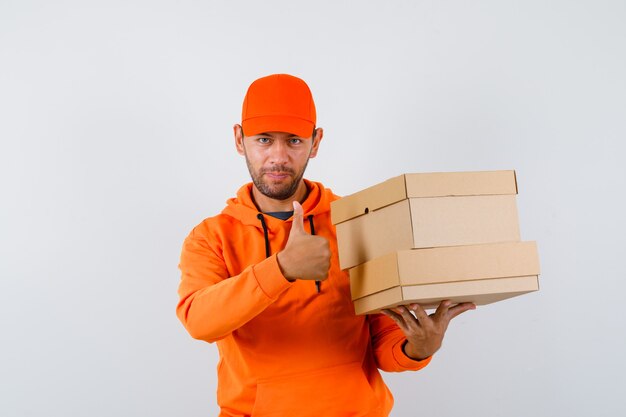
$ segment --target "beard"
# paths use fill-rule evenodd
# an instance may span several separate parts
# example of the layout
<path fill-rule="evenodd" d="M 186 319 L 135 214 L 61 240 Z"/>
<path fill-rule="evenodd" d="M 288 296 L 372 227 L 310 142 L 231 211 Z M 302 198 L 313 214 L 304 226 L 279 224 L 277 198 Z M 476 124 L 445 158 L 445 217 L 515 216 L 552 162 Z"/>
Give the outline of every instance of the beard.
<path fill-rule="evenodd" d="M 278 165 L 271 168 L 262 168 L 256 173 L 246 156 L 246 161 L 254 186 L 265 196 L 277 200 L 286 200 L 294 195 L 299 185 L 308 164 L 308 160 L 300 172 L 297 172 L 290 168 L 284 165 Z M 269 172 L 276 172 L 287 173 L 290 175 L 290 179 L 286 179 L 282 182 L 267 180 L 264 174 Z"/>

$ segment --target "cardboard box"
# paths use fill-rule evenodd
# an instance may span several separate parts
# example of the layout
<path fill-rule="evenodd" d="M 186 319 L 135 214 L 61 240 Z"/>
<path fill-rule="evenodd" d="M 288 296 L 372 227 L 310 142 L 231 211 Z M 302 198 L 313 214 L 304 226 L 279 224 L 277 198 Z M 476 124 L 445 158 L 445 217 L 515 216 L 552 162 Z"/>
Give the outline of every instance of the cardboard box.
<path fill-rule="evenodd" d="M 540 269 L 536 242 L 513 242 L 504 243 L 398 251 L 362 264 L 349 270 L 352 296 L 357 314 L 368 314 L 377 312 L 383 308 L 393 307 L 401 304 L 418 303 L 427 308 L 435 308 L 444 298 L 456 302 L 473 302 L 478 305 L 499 301 L 539 289 L 538 278 Z"/>
<path fill-rule="evenodd" d="M 516 201 L 517 185 L 514 171 L 486 171 L 474 172 L 404 174 L 331 203 L 331 218 L 337 229 L 338 248 L 341 268 L 346 269 L 386 254 L 405 249 L 452 246 L 515 241 L 520 240 Z"/>
<path fill-rule="evenodd" d="M 435 248 L 397 251 L 349 269 L 351 293 L 353 300 L 397 286 L 405 286 L 488 279 L 508 277 L 539 275 L 540 269 L 536 243 L 531 241 Z"/>
<path fill-rule="evenodd" d="M 369 314 L 378 313 L 381 309 L 395 307 L 403 304 L 418 303 L 427 309 L 436 308 L 442 300 L 447 299 L 454 303 L 467 302 L 472 302 L 478 305 L 488 304 L 534 291 L 539 289 L 538 276 L 525 276 L 521 277 L 513 277 L 479 280 L 408 286 L 398 286 L 358 299 L 354 301 L 356 314 Z"/>

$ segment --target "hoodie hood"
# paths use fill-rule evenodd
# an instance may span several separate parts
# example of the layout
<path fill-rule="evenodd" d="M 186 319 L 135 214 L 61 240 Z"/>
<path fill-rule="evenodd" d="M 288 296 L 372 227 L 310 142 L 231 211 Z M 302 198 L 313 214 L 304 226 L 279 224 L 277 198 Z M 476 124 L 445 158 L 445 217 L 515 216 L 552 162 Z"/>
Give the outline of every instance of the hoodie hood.
<path fill-rule="evenodd" d="M 252 183 L 247 183 L 238 190 L 236 197 L 227 200 L 227 204 L 222 213 L 238 220 L 243 224 L 262 228 L 261 224 L 257 216 L 260 212 L 256 206 L 252 198 Z M 302 204 L 305 218 L 311 215 L 316 216 L 330 212 L 330 202 L 336 200 L 338 197 L 334 195 L 330 189 L 326 188 L 320 183 L 303 179 L 309 191 L 307 198 Z M 284 221 L 268 216 L 268 223 L 279 222 Z M 286 221 L 291 223 L 291 218 Z"/>

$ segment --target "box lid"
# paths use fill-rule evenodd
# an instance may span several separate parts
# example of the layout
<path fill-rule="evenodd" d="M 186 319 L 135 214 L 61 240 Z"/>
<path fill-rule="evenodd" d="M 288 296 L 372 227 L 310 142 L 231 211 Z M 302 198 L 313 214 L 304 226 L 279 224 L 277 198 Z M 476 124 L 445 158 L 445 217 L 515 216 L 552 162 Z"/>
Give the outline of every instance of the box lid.
<path fill-rule="evenodd" d="M 349 270 L 351 295 L 355 299 L 399 285 L 408 285 L 429 284 L 520 276 L 540 275 L 540 267 L 536 241 L 512 242 L 422 249 L 402 250 L 385 255 L 359 265 Z"/>
<path fill-rule="evenodd" d="M 403 174 L 348 196 L 342 198 L 331 203 L 331 219 L 333 224 L 337 224 L 408 198 L 483 195 L 517 194 L 517 185 L 514 170 L 501 171 L 450 172 L 440 173 L 425 173 Z"/>

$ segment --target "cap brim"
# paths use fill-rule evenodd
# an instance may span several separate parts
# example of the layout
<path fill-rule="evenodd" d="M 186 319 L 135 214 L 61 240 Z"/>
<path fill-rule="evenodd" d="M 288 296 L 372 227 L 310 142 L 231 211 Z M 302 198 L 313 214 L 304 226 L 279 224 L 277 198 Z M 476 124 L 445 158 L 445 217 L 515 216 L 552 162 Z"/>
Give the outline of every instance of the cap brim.
<path fill-rule="evenodd" d="M 313 135 L 314 124 L 312 122 L 298 118 L 286 116 L 282 115 L 283 116 L 261 116 L 248 119 L 242 122 L 243 131 L 246 136 L 251 136 L 269 132 L 283 132 L 290 133 L 302 138 L 307 138 Z"/>

